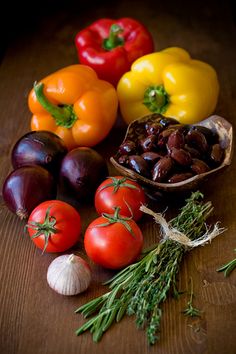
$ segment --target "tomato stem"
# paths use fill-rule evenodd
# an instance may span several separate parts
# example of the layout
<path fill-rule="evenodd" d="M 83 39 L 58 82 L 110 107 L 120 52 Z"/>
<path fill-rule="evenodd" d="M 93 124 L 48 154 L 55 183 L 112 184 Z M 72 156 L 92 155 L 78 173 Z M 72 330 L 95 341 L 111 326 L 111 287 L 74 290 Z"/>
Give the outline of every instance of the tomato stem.
<path fill-rule="evenodd" d="M 109 187 L 114 187 L 113 191 L 113 195 L 114 194 L 118 191 L 120 187 L 124 187 L 132 189 L 134 189 L 138 190 L 138 188 L 136 186 L 129 183 L 126 183 L 127 178 L 125 177 L 120 179 L 115 177 L 107 177 L 109 178 L 113 181 L 112 182 L 108 184 L 101 187 L 100 191 L 101 191 Z"/>
<path fill-rule="evenodd" d="M 42 255 L 45 251 L 48 245 L 49 239 L 50 238 L 52 234 L 58 233 L 58 231 L 55 227 L 56 223 L 57 222 L 55 217 L 54 216 L 50 216 L 50 208 L 51 210 L 50 206 L 46 211 L 45 216 L 43 223 L 37 222 L 28 222 L 26 226 L 24 227 L 29 228 L 37 231 L 35 233 L 33 236 L 30 237 L 33 239 L 38 237 L 42 235 L 44 235 L 44 247 L 42 253 Z"/>
<path fill-rule="evenodd" d="M 131 235 L 135 237 L 135 235 L 131 227 L 128 222 L 128 221 L 132 219 L 132 215 L 131 217 L 125 217 L 120 215 L 119 213 L 121 208 L 119 207 L 114 207 L 114 214 L 112 214 L 102 213 L 102 217 L 109 221 L 95 226 L 98 227 L 105 227 L 115 223 L 121 223 L 131 234 Z"/>

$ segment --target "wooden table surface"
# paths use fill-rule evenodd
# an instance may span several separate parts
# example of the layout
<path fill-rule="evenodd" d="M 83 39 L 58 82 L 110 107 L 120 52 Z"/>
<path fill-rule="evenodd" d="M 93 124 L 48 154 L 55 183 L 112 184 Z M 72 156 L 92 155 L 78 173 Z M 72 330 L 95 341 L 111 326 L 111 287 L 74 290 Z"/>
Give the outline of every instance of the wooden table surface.
<path fill-rule="evenodd" d="M 0 316 L 1 325 L 0 334 L 0 352 L 8 354 L 12 353 L 57 354 L 68 353 L 139 354 L 152 353 L 169 354 L 192 353 L 227 354 L 236 353 L 235 321 L 236 307 L 236 271 L 226 278 L 215 270 L 221 265 L 235 257 L 234 253 L 236 232 L 235 210 L 236 204 L 236 170 L 234 157 L 232 166 L 201 188 L 207 200 L 211 200 L 215 208 L 212 222 L 220 221 L 227 231 L 216 239 L 211 244 L 186 254 L 180 269 L 179 280 L 179 289 L 186 290 L 190 275 L 193 279 L 195 296 L 194 304 L 203 311 L 201 318 L 190 319 L 181 314 L 187 302 L 187 294 L 182 295 L 178 301 L 168 298 L 162 308 L 163 312 L 160 342 L 152 347 L 148 346 L 144 332 L 135 328 L 134 319 L 126 317 L 106 333 L 99 344 L 94 344 L 89 332 L 77 338 L 74 332 L 83 322 L 82 316 L 74 313 L 76 308 L 90 299 L 105 292 L 105 287 L 101 283 L 112 275 L 111 271 L 100 268 L 93 265 L 93 281 L 88 291 L 80 296 L 64 297 L 57 294 L 48 287 L 46 279 L 47 268 L 56 255 L 42 254 L 23 232 L 24 222 L 8 211 L 1 199 L 0 220 L 0 291 L 1 295 Z M 6 28 L 6 40 L 0 68 L 0 119 L 1 123 L 0 168 L 0 186 L 11 169 L 10 152 L 17 139 L 29 130 L 30 114 L 27 107 L 27 96 L 33 82 L 60 68 L 78 62 L 73 41 L 76 32 L 100 17 L 114 17 L 131 16 L 140 20 L 148 26 L 155 39 L 156 51 L 169 46 L 181 46 L 188 50 L 192 56 L 206 61 L 212 64 L 218 72 L 221 89 L 216 112 L 230 121 L 233 125 L 236 120 L 235 102 L 236 98 L 236 53 L 235 49 L 236 37 L 233 2 L 225 1 L 183 1 L 169 2 L 120 0 L 116 2 L 101 1 L 90 4 L 68 1 L 66 6 L 63 2 L 43 1 L 45 13 L 41 7 L 38 13 L 31 8 L 29 16 L 25 12 L 27 6 L 23 1 L 22 8 L 17 7 L 11 34 Z M 111 154 L 115 153 L 125 131 L 125 125 L 119 117 L 115 126 L 108 138 L 96 148 L 108 161 Z M 145 246 L 151 245 L 157 240 L 158 230 L 150 218 L 145 216 L 140 223 L 145 239 Z M 156 210 L 163 210 L 168 205 L 167 218 L 177 214 L 177 208 L 183 201 L 183 197 L 179 195 L 178 200 L 167 198 L 161 203 L 151 201 L 149 205 Z M 92 203 L 83 205 L 72 199 L 72 204 L 77 207 L 81 214 L 83 222 L 83 230 L 97 216 Z M 82 241 L 74 250 L 83 255 Z M 114 168 L 109 164 L 110 174 L 116 175 Z"/>

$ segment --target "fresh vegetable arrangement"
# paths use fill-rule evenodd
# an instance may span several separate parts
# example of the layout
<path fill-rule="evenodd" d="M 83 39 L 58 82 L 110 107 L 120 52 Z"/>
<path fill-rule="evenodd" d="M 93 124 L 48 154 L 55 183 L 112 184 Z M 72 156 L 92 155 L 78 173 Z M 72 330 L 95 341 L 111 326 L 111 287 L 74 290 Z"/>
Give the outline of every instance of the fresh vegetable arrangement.
<path fill-rule="evenodd" d="M 211 229 L 205 224 L 213 209 L 211 202 L 203 203 L 203 195 L 198 191 L 191 194 L 177 216 L 168 223 L 162 215 L 148 208 L 148 196 L 162 184 L 175 186 L 177 191 L 181 191 L 181 183 L 218 170 L 230 164 L 232 155 L 232 127 L 225 119 L 216 120 L 217 116 L 202 120 L 210 115 L 216 107 L 219 90 L 217 74 L 209 64 L 191 58 L 188 52 L 181 48 L 172 47 L 153 54 L 153 37 L 142 24 L 132 18 L 122 18 L 118 20 L 100 19 L 78 33 L 75 40 L 80 64 L 68 66 L 51 74 L 35 84 L 28 97 L 29 108 L 33 115 L 31 121 L 31 131 L 22 136 L 14 145 L 11 155 L 13 169 L 4 182 L 2 193 L 6 206 L 15 214 L 26 221 L 25 227 L 33 244 L 44 253 L 59 253 L 78 247 L 78 242 L 82 242 L 89 261 L 109 269 L 119 270 L 113 278 L 106 283 L 110 288 L 107 293 L 79 307 L 76 312 L 81 312 L 85 318 L 93 316 L 77 330 L 77 336 L 90 329 L 94 341 L 98 341 L 114 322 L 119 322 L 125 314 L 135 316 L 137 328 L 145 328 L 149 344 L 153 344 L 159 339 L 162 311 L 161 306 L 172 289 L 177 296 L 177 278 L 184 253 L 198 246 L 206 244 L 225 230 L 216 223 Z M 76 295 L 86 290 L 92 281 L 92 268 L 85 260 L 73 253 L 59 256 L 50 264 L 47 274 L 48 285 L 60 295 Z M 116 156 L 111 158 L 118 170 L 125 175 L 110 176 L 106 160 L 93 148 L 108 135 L 116 120 L 118 104 L 123 118 L 129 125 L 124 141 L 120 144 Z M 150 214 L 161 228 L 161 241 L 148 250 L 143 250 L 143 238 L 142 227 L 138 225 L 143 213 Z M 81 233 L 83 221 L 76 208 L 64 201 L 57 200 L 57 191 L 63 192 L 58 195 L 73 198 L 83 207 L 83 203 L 92 201 L 98 216 L 87 225 L 81 238 Z M 193 285 L 191 277 L 190 296 L 184 313 L 189 316 L 200 316 L 200 311 L 193 306 Z M 227 275 L 236 267 L 233 260 L 218 270 Z M 150 190 L 143 189 L 140 184 L 143 180 Z M 117 90 L 113 87 L 118 83 Z"/>
<path fill-rule="evenodd" d="M 168 117 L 176 118 L 179 122 L 187 124 L 198 122 L 207 117 L 214 111 L 218 100 L 219 86 L 217 75 L 214 69 L 208 64 L 201 61 L 192 59 L 187 51 L 181 48 L 175 47 L 171 47 L 155 53 L 149 54 L 138 59 L 131 65 L 131 70 L 123 75 L 118 84 L 117 89 L 121 112 L 124 120 L 128 123 L 140 117 L 153 113 L 160 113 Z"/>
<path fill-rule="evenodd" d="M 147 28 L 139 22 L 131 18 L 122 18 L 117 20 L 104 18 L 94 22 L 86 28 L 77 33 L 75 40 L 77 50 L 80 63 L 92 67 L 97 73 L 99 78 L 103 79 L 116 85 L 123 74 L 129 70 L 132 63 L 134 61 L 138 58 L 153 51 L 154 46 L 152 37 Z"/>
<path fill-rule="evenodd" d="M 79 335 L 88 330 L 93 334 L 93 341 L 99 341 L 102 336 L 115 321 L 119 322 L 126 313 L 129 315 L 135 315 L 136 319 L 136 324 L 138 328 L 146 328 L 146 331 L 149 344 L 154 344 L 159 338 L 160 323 L 162 313 L 160 305 L 164 302 L 171 287 L 177 292 L 177 277 L 182 258 L 186 250 L 190 250 L 195 247 L 206 244 L 223 231 L 216 223 L 211 232 L 205 223 L 212 211 L 212 206 L 210 202 L 202 203 L 203 194 L 195 191 L 188 200 L 187 198 L 186 204 L 175 218 L 168 223 L 160 214 L 156 214 L 150 209 L 143 207 L 142 210 L 153 216 L 156 222 L 161 225 L 163 236 L 163 240 L 148 251 L 143 256 L 139 261 L 127 267 L 121 271 L 105 284 L 109 284 L 110 290 L 103 295 L 78 308 L 77 312 L 81 312 L 86 317 L 94 316 L 75 332 Z"/>
<path fill-rule="evenodd" d="M 28 102 L 29 108 L 32 113 L 31 130 L 47 130 L 53 132 L 63 139 L 68 149 L 74 148 L 78 146 L 94 146 L 103 140 L 109 133 L 115 121 L 116 117 L 118 101 L 116 92 L 113 86 L 109 83 L 105 81 L 99 80 L 95 72 L 92 68 L 80 64 L 68 66 L 54 73 L 41 80 L 31 91 L 28 98 Z"/>
<path fill-rule="evenodd" d="M 65 194 L 71 194 L 80 199 L 90 199 L 98 186 L 106 177 L 108 173 L 107 165 L 103 157 L 92 148 L 84 147 L 74 149 L 68 152 L 61 138 L 50 132 L 44 131 L 34 131 L 26 134 L 17 141 L 12 150 L 12 164 L 15 169 L 7 177 L 4 183 L 2 192 L 5 203 L 10 210 L 22 219 L 28 218 L 33 209 L 45 200 L 52 200 L 56 198 L 58 186 L 60 190 L 64 190 Z"/>

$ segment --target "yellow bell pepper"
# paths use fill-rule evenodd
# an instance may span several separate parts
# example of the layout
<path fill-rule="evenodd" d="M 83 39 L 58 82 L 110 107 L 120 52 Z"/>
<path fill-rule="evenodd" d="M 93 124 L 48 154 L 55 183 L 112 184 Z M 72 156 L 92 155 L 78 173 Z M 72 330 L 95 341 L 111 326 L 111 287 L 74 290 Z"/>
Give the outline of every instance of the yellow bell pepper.
<path fill-rule="evenodd" d="M 191 59 L 189 53 L 182 48 L 172 47 L 155 53 L 146 55 L 136 60 L 131 67 L 131 70 L 123 75 L 118 84 L 117 89 L 121 112 L 124 119 L 127 123 L 150 113 L 159 113 L 165 116 L 176 118 L 179 122 L 188 124 L 195 123 L 209 116 L 215 109 L 217 102 L 219 91 L 219 85 L 216 72 L 211 66 L 201 61 Z"/>

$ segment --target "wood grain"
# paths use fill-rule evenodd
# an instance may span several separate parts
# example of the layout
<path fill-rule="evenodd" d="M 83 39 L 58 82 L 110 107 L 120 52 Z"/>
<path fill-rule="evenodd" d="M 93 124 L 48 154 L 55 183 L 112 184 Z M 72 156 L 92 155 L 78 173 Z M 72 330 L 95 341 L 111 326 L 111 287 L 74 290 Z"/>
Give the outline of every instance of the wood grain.
<path fill-rule="evenodd" d="M 30 354 L 99 353 L 144 354 L 148 353 L 173 354 L 236 354 L 235 328 L 236 298 L 236 271 L 228 278 L 216 272 L 217 268 L 234 257 L 236 226 L 235 216 L 236 194 L 236 165 L 234 156 L 232 165 L 223 174 L 201 187 L 206 199 L 212 201 L 215 208 L 211 221 L 221 220 L 221 225 L 227 227 L 227 231 L 210 244 L 186 254 L 180 270 L 179 279 L 180 290 L 187 290 L 189 277 L 193 278 L 195 295 L 194 304 L 203 311 L 201 318 L 186 319 L 181 312 L 186 305 L 188 297 L 185 292 L 178 301 L 169 298 L 163 306 L 163 313 L 160 342 L 152 347 L 148 347 L 144 331 L 136 330 L 134 319 L 126 317 L 117 325 L 113 326 L 98 344 L 93 343 L 89 333 L 76 338 L 74 332 L 84 321 L 81 316 L 73 314 L 76 308 L 95 296 L 102 294 L 105 290 L 101 283 L 112 276 L 113 272 L 93 265 L 93 280 L 90 289 L 80 296 L 64 297 L 53 292 L 48 286 L 46 280 L 47 268 L 56 255 L 45 254 L 43 257 L 23 232 L 24 224 L 6 209 L 1 198 L 0 219 L 0 300 L 0 352 L 10 354 Z M 232 3 L 228 1 L 169 2 L 121 0 L 112 4 L 107 1 L 95 2 L 94 5 L 71 1 L 57 3 L 51 0 L 47 15 L 42 10 L 37 16 L 33 13 L 25 15 L 19 10 L 25 25 L 17 31 L 17 21 L 13 32 L 8 35 L 8 45 L 3 54 L 0 69 L 0 114 L 1 128 L 0 161 L 0 186 L 11 169 L 10 156 L 12 147 L 18 138 L 29 130 L 30 114 L 27 107 L 27 96 L 33 82 L 62 67 L 77 62 L 73 39 L 78 30 L 100 17 L 114 17 L 133 16 L 148 26 L 155 39 L 156 50 L 171 46 L 183 46 L 194 56 L 210 63 L 217 69 L 221 86 L 221 92 L 216 112 L 230 121 L 235 126 L 236 73 L 235 69 L 236 55 L 235 47 L 236 33 Z M 115 169 L 109 163 L 109 157 L 114 154 L 125 133 L 125 126 L 120 117 L 110 135 L 96 148 L 108 161 L 110 174 L 116 175 Z M 183 196 L 178 198 L 166 197 L 157 202 L 151 201 L 149 205 L 156 210 L 164 210 L 168 204 L 167 217 L 176 215 L 178 207 L 183 201 Z M 158 239 L 158 229 L 147 215 L 139 222 L 145 238 L 145 246 L 150 245 Z M 69 201 L 80 210 L 83 222 L 83 233 L 91 220 L 97 216 L 92 203 L 83 205 L 74 200 Z M 82 242 L 73 250 L 84 256 Z"/>

